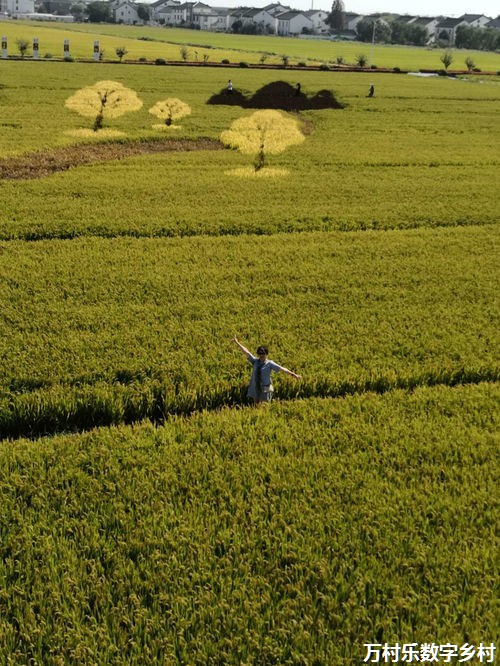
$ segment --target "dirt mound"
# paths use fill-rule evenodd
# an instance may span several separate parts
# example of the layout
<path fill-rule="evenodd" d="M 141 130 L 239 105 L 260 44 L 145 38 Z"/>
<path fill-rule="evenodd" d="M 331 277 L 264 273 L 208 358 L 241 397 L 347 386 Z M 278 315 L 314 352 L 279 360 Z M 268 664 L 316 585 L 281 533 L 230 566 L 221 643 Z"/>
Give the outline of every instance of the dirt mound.
<path fill-rule="evenodd" d="M 222 89 L 220 93 L 214 95 L 208 100 L 207 104 L 221 105 L 244 106 L 246 102 L 246 98 L 240 91 L 234 90 L 230 94 L 226 89 Z"/>
<path fill-rule="evenodd" d="M 230 94 L 224 91 L 211 97 L 206 104 L 238 105 L 243 108 L 256 109 L 276 109 L 290 111 L 310 110 L 330 108 L 335 109 L 341 109 L 345 107 L 338 101 L 330 90 L 320 90 L 311 97 L 301 91 L 300 85 L 295 86 L 283 81 L 276 81 L 264 86 L 253 95 L 248 97 L 235 90 Z"/>
<path fill-rule="evenodd" d="M 85 144 L 33 153 L 0 160 L 0 179 L 32 179 L 45 177 L 57 172 L 64 171 L 77 166 L 115 160 L 138 155 L 154 153 L 202 150 L 220 150 L 225 147 L 217 140 L 207 139 L 189 140 L 156 139 L 134 142 L 95 144 Z"/>

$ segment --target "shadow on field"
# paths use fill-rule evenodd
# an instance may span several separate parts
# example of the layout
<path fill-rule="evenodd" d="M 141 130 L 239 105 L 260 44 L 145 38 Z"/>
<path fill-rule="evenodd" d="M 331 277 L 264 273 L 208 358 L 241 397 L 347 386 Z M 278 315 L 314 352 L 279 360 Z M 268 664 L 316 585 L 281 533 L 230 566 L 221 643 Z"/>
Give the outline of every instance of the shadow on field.
<path fill-rule="evenodd" d="M 115 160 L 146 154 L 169 152 L 219 150 L 225 149 L 223 145 L 217 140 L 204 138 L 194 140 L 184 139 L 165 139 L 161 138 L 138 141 L 98 143 L 92 144 L 84 144 L 48 150 L 0 160 L 0 180 L 15 179 L 33 179 L 45 177 L 78 166 Z"/>
<path fill-rule="evenodd" d="M 251 109 L 276 109 L 288 111 L 294 111 L 324 109 L 343 109 L 344 105 L 338 101 L 330 90 L 321 90 L 310 97 L 301 91 L 300 87 L 295 87 L 285 81 L 276 81 L 264 86 L 251 96 L 247 96 L 235 89 L 231 94 L 225 89 L 209 98 L 206 104 L 217 105 L 228 105 Z"/>

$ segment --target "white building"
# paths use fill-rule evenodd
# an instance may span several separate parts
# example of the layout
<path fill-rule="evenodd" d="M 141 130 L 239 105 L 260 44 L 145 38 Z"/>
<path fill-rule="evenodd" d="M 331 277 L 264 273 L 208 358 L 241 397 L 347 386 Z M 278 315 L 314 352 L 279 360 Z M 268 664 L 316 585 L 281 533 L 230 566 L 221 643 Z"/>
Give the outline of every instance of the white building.
<path fill-rule="evenodd" d="M 35 11 L 34 4 L 34 0 L 0 0 L 0 14 L 7 14 L 13 17 L 18 17 L 27 14 L 33 14 Z"/>
<path fill-rule="evenodd" d="M 241 7 L 228 12 L 226 22 L 226 29 L 231 30 L 234 23 L 239 21 L 244 25 L 255 25 L 260 27 L 262 32 L 274 32 L 275 27 L 274 16 L 272 13 L 268 12 L 266 8 L 255 8 Z"/>
<path fill-rule="evenodd" d="M 311 19 L 303 13 L 298 11 L 290 11 L 275 15 L 275 25 L 276 27 L 275 32 L 280 35 L 296 35 L 301 34 L 304 28 L 312 31 L 313 27 L 313 23 Z"/>
<path fill-rule="evenodd" d="M 138 7 L 136 3 L 131 0 L 110 0 L 109 4 L 111 9 L 111 13 L 114 20 L 117 23 L 133 25 L 138 24 L 144 24 L 143 20 L 139 18 L 137 9 Z"/>
<path fill-rule="evenodd" d="M 157 0 L 150 4 L 151 14 L 151 20 L 158 21 L 161 17 L 165 18 L 162 12 L 168 13 L 169 9 L 172 7 L 178 6 L 181 4 L 180 0 Z"/>
<path fill-rule="evenodd" d="M 486 27 L 489 22 L 492 19 L 484 15 L 478 14 L 465 14 L 460 17 L 462 22 L 470 27 L 478 28 L 482 28 Z"/>
<path fill-rule="evenodd" d="M 436 30 L 439 23 L 439 19 L 434 17 L 417 17 L 408 22 L 412 25 L 420 26 L 426 30 L 428 38 L 428 43 L 434 41 Z"/>
<path fill-rule="evenodd" d="M 315 10 L 314 9 L 303 12 L 312 22 L 313 26 L 313 32 L 317 34 L 329 33 L 329 27 L 326 21 L 328 17 L 328 12 L 321 10 Z"/>

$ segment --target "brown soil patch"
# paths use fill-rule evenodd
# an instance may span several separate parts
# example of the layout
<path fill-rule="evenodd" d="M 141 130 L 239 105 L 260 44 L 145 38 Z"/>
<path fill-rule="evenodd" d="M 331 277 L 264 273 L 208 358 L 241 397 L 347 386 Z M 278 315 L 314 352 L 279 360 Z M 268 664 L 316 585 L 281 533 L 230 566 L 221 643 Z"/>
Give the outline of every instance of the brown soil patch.
<path fill-rule="evenodd" d="M 97 163 L 146 154 L 169 152 L 209 150 L 220 150 L 224 149 L 223 145 L 217 140 L 206 138 L 194 140 L 182 139 L 177 140 L 169 139 L 157 139 L 134 142 L 95 144 L 85 144 L 48 150 L 0 160 L 0 179 L 33 179 L 45 177 L 77 166 Z"/>

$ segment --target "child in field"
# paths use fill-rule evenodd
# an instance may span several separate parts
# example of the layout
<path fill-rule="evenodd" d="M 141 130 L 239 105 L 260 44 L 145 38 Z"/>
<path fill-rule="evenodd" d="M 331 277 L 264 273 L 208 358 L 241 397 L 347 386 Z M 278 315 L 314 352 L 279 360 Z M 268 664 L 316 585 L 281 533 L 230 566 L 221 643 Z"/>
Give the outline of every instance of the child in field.
<path fill-rule="evenodd" d="M 301 376 L 279 365 L 268 358 L 268 349 L 264 346 L 259 346 L 257 350 L 257 357 L 253 355 L 250 351 L 239 342 L 235 335 L 232 340 L 246 356 L 253 367 L 251 378 L 247 393 L 247 396 L 256 403 L 271 402 L 273 395 L 273 388 L 271 380 L 271 373 L 280 371 L 298 380 Z"/>

